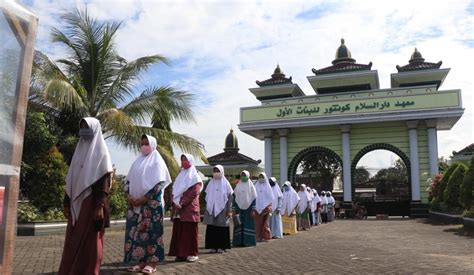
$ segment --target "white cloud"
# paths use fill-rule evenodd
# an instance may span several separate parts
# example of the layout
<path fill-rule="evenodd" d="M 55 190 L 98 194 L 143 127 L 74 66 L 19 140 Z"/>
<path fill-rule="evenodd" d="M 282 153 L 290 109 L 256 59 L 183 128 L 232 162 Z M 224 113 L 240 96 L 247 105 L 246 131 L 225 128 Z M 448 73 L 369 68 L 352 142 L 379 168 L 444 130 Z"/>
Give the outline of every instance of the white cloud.
<path fill-rule="evenodd" d="M 240 107 L 260 104 L 247 89 L 256 86 L 254 81 L 267 79 L 278 61 L 287 75 L 308 94 L 314 94 L 305 77 L 311 74 L 311 69 L 329 66 L 340 40 L 343 36 L 355 59 L 361 63 L 373 62 L 373 68 L 378 70 L 382 89 L 390 86 L 390 74 L 396 72 L 395 65 L 406 64 L 414 48 L 418 48 L 427 61 L 436 62 L 442 59 L 444 68 L 453 68 L 441 89 L 462 88 L 465 113 L 451 131 L 439 132 L 439 154 L 448 158 L 453 150 L 459 150 L 474 140 L 473 91 L 472 71 L 474 28 L 473 16 L 467 13 L 468 1 L 442 1 L 435 4 L 429 1 L 343 1 L 330 5 L 321 1 L 205 1 L 88 1 L 87 5 L 93 14 L 104 20 L 125 20 L 117 38 L 118 52 L 128 59 L 151 54 L 160 53 L 174 60 L 180 60 L 180 66 L 167 69 L 159 79 L 195 93 L 199 101 L 199 106 L 196 110 L 197 125 L 174 124 L 174 130 L 194 137 L 204 143 L 209 156 L 221 152 L 230 127 L 237 128 Z M 32 7 L 40 16 L 39 47 L 56 56 L 57 52 L 46 39 L 50 26 L 60 24 L 56 12 L 50 12 L 54 6 L 72 7 L 78 3 L 67 3 L 56 1 L 36 1 Z M 263 159 L 263 143 L 243 133 L 237 132 L 241 152 L 257 159 Z M 130 155 L 114 150 L 123 174 L 127 171 L 127 159 L 133 159 Z M 314 13 L 323 17 L 310 19 L 314 7 L 322 7 Z M 166 73 L 172 71 L 173 78 L 166 78 Z M 303 18 L 297 17 L 303 12 L 307 12 Z M 144 79 L 148 83 L 153 83 L 154 79 Z"/>

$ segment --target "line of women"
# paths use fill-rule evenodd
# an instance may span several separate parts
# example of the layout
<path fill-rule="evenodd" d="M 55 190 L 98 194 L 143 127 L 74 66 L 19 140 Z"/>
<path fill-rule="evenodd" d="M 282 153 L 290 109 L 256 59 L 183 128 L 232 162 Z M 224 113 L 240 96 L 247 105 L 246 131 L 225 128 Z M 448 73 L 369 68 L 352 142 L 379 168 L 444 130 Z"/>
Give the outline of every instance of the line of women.
<path fill-rule="evenodd" d="M 332 210 L 334 198 L 328 193 L 320 198 L 315 190 L 311 190 L 301 185 L 298 194 L 287 180 L 281 189 L 275 178 L 268 178 L 265 173 L 260 173 L 256 183 L 251 182 L 249 171 L 243 171 L 234 191 L 226 178 L 223 166 L 216 165 L 211 179 L 204 190 L 206 203 L 203 220 L 206 225 L 205 246 L 212 253 L 222 253 L 233 247 L 255 246 L 257 242 L 267 242 L 272 239 L 279 239 L 286 235 L 294 234 L 299 230 L 307 230 L 313 225 L 333 219 Z M 59 274 L 98 274 L 103 256 L 103 241 L 105 229 L 109 224 L 108 194 L 111 187 L 112 162 L 104 139 L 99 121 L 94 118 L 85 118 L 80 121 L 79 140 L 66 179 L 66 193 L 64 201 L 64 211 L 68 221 L 66 236 Z M 141 154 L 133 163 L 126 178 L 125 191 L 128 203 L 124 247 L 124 263 L 128 264 L 130 272 L 155 273 L 158 265 L 165 263 L 164 230 L 164 191 L 172 182 L 167 166 L 157 149 L 157 139 L 144 134 L 141 138 Z M 184 153 L 181 157 L 181 169 L 172 186 L 171 219 L 173 223 L 171 242 L 168 255 L 175 256 L 175 261 L 183 261 L 194 262 L 198 260 L 198 226 L 201 217 L 200 212 L 199 198 L 204 186 L 203 182 L 194 165 L 194 158 L 190 155 Z M 233 220 L 233 236 L 231 244 L 230 221 Z"/>

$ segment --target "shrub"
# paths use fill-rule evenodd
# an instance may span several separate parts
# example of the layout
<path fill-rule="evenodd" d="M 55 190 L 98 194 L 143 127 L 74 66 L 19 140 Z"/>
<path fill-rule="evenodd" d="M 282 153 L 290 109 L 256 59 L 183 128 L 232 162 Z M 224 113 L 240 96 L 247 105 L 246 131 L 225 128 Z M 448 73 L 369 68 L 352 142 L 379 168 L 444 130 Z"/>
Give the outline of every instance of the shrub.
<path fill-rule="evenodd" d="M 444 195 L 447 184 L 451 175 L 456 169 L 458 167 L 459 163 L 453 163 L 447 170 L 444 174 L 441 181 L 439 185 L 439 189 L 437 190 L 439 201 L 440 202 L 446 201 L 444 199 Z"/>
<path fill-rule="evenodd" d="M 470 209 L 472 210 L 468 210 L 464 211 L 463 216 L 464 217 L 470 218 L 474 218 L 474 209 Z"/>
<path fill-rule="evenodd" d="M 65 221 L 66 219 L 64 215 L 63 210 L 62 208 L 49 208 L 44 214 L 43 212 L 42 218 L 46 221 Z"/>
<path fill-rule="evenodd" d="M 460 206 L 459 203 L 460 188 L 461 184 L 463 181 L 466 171 L 466 166 L 462 164 L 459 164 L 450 177 L 445 190 L 444 195 L 444 201 L 447 206 L 451 208 L 455 208 Z"/>
<path fill-rule="evenodd" d="M 428 188 L 429 194 L 429 200 L 437 199 L 439 203 L 439 197 L 440 181 L 442 180 L 443 176 L 443 174 L 437 174 L 431 179 L 430 183 L 431 182 Z"/>
<path fill-rule="evenodd" d="M 470 162 L 468 170 L 465 175 L 460 190 L 461 188 L 459 200 L 460 204 L 464 207 L 464 209 L 468 210 L 471 208 L 472 202 L 472 195 L 474 183 L 474 157 L 472 157 Z"/>
<path fill-rule="evenodd" d="M 18 223 L 32 222 L 33 221 L 37 220 L 40 215 L 39 214 L 39 210 L 33 205 L 29 202 L 21 202 L 19 203 L 18 204 L 17 213 L 17 217 Z"/>
<path fill-rule="evenodd" d="M 433 198 L 430 203 L 430 209 L 434 211 L 441 211 L 442 209 L 439 201 L 438 198 Z"/>
<path fill-rule="evenodd" d="M 124 176 L 116 175 L 115 170 L 112 179 L 112 187 L 110 191 L 109 197 L 110 209 L 110 213 L 111 217 L 118 218 L 124 218 L 127 208 L 127 201 L 126 196 L 124 190 Z"/>
<path fill-rule="evenodd" d="M 31 171 L 29 198 L 32 204 L 37 207 L 40 211 L 44 212 L 51 208 L 57 208 L 61 209 L 63 205 L 63 199 L 65 191 L 65 178 L 67 174 L 68 168 L 64 160 L 62 155 L 54 145 L 45 157 L 39 160 L 35 169 Z"/>

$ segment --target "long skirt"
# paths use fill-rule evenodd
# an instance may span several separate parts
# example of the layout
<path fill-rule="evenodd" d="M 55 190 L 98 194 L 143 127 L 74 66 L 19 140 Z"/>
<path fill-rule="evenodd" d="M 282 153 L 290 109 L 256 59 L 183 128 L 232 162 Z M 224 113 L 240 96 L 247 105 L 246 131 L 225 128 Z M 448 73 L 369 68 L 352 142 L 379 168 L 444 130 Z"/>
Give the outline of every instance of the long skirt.
<path fill-rule="evenodd" d="M 313 213 L 309 210 L 308 216 L 309 216 L 310 225 L 313 226 L 314 224 L 314 218 Z"/>
<path fill-rule="evenodd" d="M 283 238 L 282 222 L 281 215 L 281 214 L 274 212 L 272 216 L 270 218 L 270 228 L 272 236 L 272 238 Z"/>
<path fill-rule="evenodd" d="M 181 258 L 185 258 L 189 256 L 198 256 L 198 222 L 183 222 L 178 219 L 174 219 L 173 226 L 172 235 L 169 253 L 169 256 L 176 256 Z"/>
<path fill-rule="evenodd" d="M 313 225 L 316 226 L 317 226 L 319 222 L 318 217 L 318 213 L 319 212 L 315 211 L 311 213 L 313 218 Z"/>
<path fill-rule="evenodd" d="M 286 214 L 282 216 L 283 230 L 283 234 L 285 234 L 292 235 L 297 233 L 297 227 L 296 216 L 294 215 L 290 217 Z"/>
<path fill-rule="evenodd" d="M 263 210 L 262 214 L 256 214 L 255 218 L 256 222 L 256 237 L 258 242 L 265 241 L 267 241 L 271 239 L 271 232 L 269 226 L 269 221 L 270 213 Z"/>
<path fill-rule="evenodd" d="M 63 253 L 58 274 L 99 274 L 100 267 L 103 256 L 103 243 L 104 229 L 97 231 L 95 228 L 95 223 L 93 218 L 95 207 L 95 203 L 93 195 L 89 195 L 83 202 L 80 213 L 73 227 L 71 217 L 69 217 L 67 227 Z"/>
<path fill-rule="evenodd" d="M 309 210 L 305 210 L 303 213 L 299 214 L 297 214 L 297 224 L 298 230 L 309 230 L 310 228 Z"/>
<path fill-rule="evenodd" d="M 243 210 L 239 210 L 239 217 L 240 223 L 239 225 L 234 223 L 234 227 L 233 238 L 232 243 L 234 247 L 239 247 L 256 246 L 255 224 L 255 220 L 251 216 L 252 207 L 247 208 L 249 209 Z"/>
<path fill-rule="evenodd" d="M 327 221 L 330 222 L 334 221 L 334 208 L 332 207 L 328 207 L 327 215 L 328 217 L 327 216 Z"/>
<path fill-rule="evenodd" d="M 208 249 L 229 249 L 231 248 L 230 239 L 230 229 L 228 226 L 224 227 L 217 226 L 211 225 L 207 225 L 205 239 L 205 248 Z"/>

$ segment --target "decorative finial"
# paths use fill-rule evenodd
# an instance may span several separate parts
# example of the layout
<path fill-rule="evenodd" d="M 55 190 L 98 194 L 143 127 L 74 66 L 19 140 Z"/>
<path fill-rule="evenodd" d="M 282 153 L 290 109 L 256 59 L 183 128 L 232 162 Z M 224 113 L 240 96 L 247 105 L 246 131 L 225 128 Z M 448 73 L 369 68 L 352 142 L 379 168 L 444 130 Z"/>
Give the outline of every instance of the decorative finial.
<path fill-rule="evenodd" d="M 341 38 L 341 44 L 345 44 L 345 42 L 344 38 Z"/>

